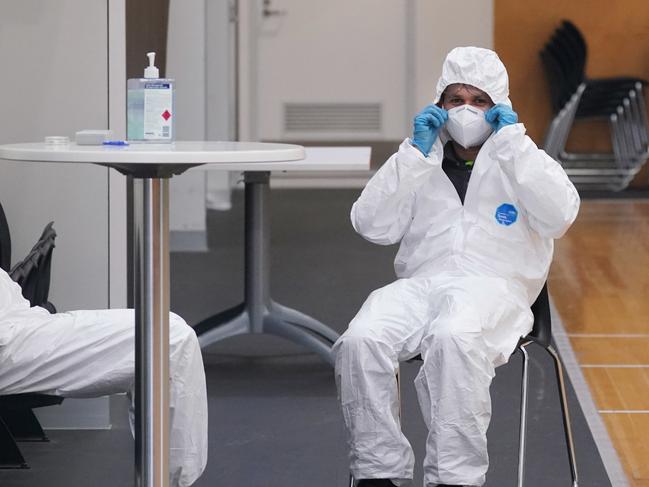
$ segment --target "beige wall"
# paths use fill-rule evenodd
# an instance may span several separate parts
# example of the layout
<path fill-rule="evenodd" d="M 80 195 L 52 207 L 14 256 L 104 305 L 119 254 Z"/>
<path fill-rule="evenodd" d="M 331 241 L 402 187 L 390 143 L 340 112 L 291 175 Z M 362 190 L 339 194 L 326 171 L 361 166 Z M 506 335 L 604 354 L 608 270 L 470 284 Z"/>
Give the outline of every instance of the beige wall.
<path fill-rule="evenodd" d="M 544 0 L 540 2 L 513 0 L 494 0 L 494 46 L 509 70 L 512 100 L 522 120 L 528 128 L 528 132 L 538 143 L 542 143 L 542 139 L 551 116 L 547 83 L 538 54 L 562 19 L 570 20 L 582 31 L 588 46 L 587 77 L 634 76 L 649 79 L 649 2 L 645 0 L 626 0 L 615 2 L 608 0 Z M 607 126 L 603 123 L 588 123 L 580 122 L 572 133 L 569 146 L 576 149 L 592 149 L 607 150 L 610 146 Z"/>

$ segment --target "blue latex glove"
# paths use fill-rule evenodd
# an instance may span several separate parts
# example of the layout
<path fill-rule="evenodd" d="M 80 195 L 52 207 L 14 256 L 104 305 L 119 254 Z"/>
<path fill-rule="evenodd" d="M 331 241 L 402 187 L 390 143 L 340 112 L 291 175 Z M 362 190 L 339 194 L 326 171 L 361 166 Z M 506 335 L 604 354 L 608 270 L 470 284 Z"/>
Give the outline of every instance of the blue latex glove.
<path fill-rule="evenodd" d="M 412 144 L 418 148 L 426 157 L 429 153 L 438 135 L 439 129 L 445 124 L 448 119 L 448 115 L 447 111 L 433 104 L 430 104 L 414 117 L 413 130 Z"/>
<path fill-rule="evenodd" d="M 498 104 L 489 109 L 485 114 L 485 119 L 494 129 L 497 132 L 505 126 L 514 124 L 518 122 L 518 116 L 510 107 L 504 104 Z"/>

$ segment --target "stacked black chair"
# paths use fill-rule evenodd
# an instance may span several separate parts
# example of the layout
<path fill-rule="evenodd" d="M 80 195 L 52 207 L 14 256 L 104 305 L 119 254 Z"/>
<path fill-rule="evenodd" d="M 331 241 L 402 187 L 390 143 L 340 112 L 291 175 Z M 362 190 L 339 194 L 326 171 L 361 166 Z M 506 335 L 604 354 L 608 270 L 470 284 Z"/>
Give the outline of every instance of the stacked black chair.
<path fill-rule="evenodd" d="M 643 79 L 632 77 L 620 77 L 589 79 L 585 74 L 587 59 L 587 46 L 583 36 L 576 26 L 568 21 L 563 21 L 539 54 L 549 83 L 551 103 L 555 116 L 547 132 L 544 148 L 551 156 L 560 161 L 572 181 L 579 189 L 597 189 L 620 190 L 625 188 L 647 160 L 649 144 L 649 135 L 643 89 L 647 82 Z M 565 150 L 565 144 L 574 120 L 599 119 L 608 121 L 612 147 L 612 153 L 570 153 Z"/>
<path fill-rule="evenodd" d="M 560 358 L 552 346 L 551 314 L 549 296 L 546 284 L 531 308 L 534 318 L 532 331 L 519 341 L 517 348 L 523 355 L 520 419 L 519 448 L 518 475 L 517 487 L 523 487 L 524 479 L 526 436 L 528 390 L 528 366 L 529 358 L 526 348 L 532 344 L 536 344 L 548 352 L 552 357 L 554 362 L 563 420 L 564 433 L 572 480 L 572 487 L 578 487 L 578 478 L 575 451 L 562 366 Z M 350 475 L 349 487 L 354 487 L 355 483 L 354 477 Z M 422 361 L 421 354 L 408 361 Z M 397 370 L 397 386 L 400 390 L 399 373 Z M 401 415 L 401 409 L 399 405 L 399 415 Z M 397 397 L 401 397 L 400 391 Z"/>
<path fill-rule="evenodd" d="M 49 441 L 32 410 L 34 408 L 59 404 L 64 400 L 60 397 L 41 394 L 16 394 L 12 395 L 0 395 L 0 468 L 29 468 L 16 442 L 27 441 L 45 442 Z M 56 234 L 51 221 L 45 228 L 39 240 L 26 257 L 12 268 L 9 274 L 22 288 L 23 296 L 34 306 L 41 306 L 53 313 L 55 309 L 48 299 L 52 255 Z M 0 262 L 5 271 L 10 267 L 11 243 L 9 230 L 4 212 L 0 204 Z"/>

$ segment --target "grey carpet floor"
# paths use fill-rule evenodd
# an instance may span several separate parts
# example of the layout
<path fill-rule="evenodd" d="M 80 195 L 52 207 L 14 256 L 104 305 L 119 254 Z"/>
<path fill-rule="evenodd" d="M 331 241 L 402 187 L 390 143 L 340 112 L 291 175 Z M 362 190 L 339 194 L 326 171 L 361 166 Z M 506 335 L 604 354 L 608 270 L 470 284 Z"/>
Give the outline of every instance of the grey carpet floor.
<path fill-rule="evenodd" d="M 345 487 L 348 476 L 343 425 L 337 402 L 332 370 L 317 357 L 292 344 L 272 336 L 240 336 L 215 345 L 205 355 L 208 385 L 210 424 L 210 452 L 207 470 L 195 485 L 199 487 L 278 487 L 282 486 Z M 347 217 L 358 190 L 275 190 L 271 193 L 272 221 L 272 294 L 276 301 L 306 312 L 342 332 L 371 290 L 393 281 L 392 259 L 397 248 L 372 245 L 355 235 Z M 126 397 L 118 396 L 111 401 L 115 427 L 109 431 L 52 431 L 50 444 L 25 444 L 23 450 L 32 468 L 25 471 L 0 471 L 0 487 L 93 485 L 99 487 L 133 485 L 133 446 L 126 423 Z M 208 212 L 209 253 L 174 253 L 172 257 L 172 309 L 193 324 L 240 301 L 243 293 L 243 194 L 235 191 L 232 212 Z M 554 376 L 549 359 L 534 349 L 531 375 L 527 487 L 570 485 Z M 493 417 L 488 435 L 491 464 L 486 486 L 515 486 L 517 457 L 520 358 L 516 356 L 508 364 L 499 368 L 492 387 Z M 572 389 L 570 395 L 581 484 L 591 487 L 611 486 Z M 421 419 L 412 382 L 419 364 L 409 363 L 402 366 L 403 427 L 414 448 L 417 458 L 415 485 L 420 487 L 426 430 Z"/>

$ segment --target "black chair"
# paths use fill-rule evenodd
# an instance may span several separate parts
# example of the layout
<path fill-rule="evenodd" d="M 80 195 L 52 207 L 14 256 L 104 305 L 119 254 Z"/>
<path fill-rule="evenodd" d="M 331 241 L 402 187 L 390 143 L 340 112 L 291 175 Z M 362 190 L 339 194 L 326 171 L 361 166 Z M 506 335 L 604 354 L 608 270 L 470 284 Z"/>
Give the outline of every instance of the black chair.
<path fill-rule="evenodd" d="M 537 344 L 547 351 L 552 357 L 554 361 L 562 412 L 564 432 L 572 479 L 572 487 L 578 487 L 578 478 L 574 445 L 570 420 L 562 366 L 558 355 L 552 346 L 551 314 L 547 284 L 545 284 L 541 292 L 531 308 L 534 316 L 533 329 L 529 334 L 520 340 L 516 349 L 521 352 L 523 357 L 523 370 L 521 392 L 520 431 L 519 440 L 518 487 L 522 487 L 524 482 L 527 410 L 528 366 L 529 358 L 526 348 L 532 344 Z M 422 357 L 419 355 L 408 361 L 422 361 Z M 354 478 L 350 475 L 350 487 L 354 487 Z M 400 390 L 399 372 L 397 372 L 397 386 Z M 402 397 L 399 391 L 398 398 Z M 401 409 L 399 405 L 399 416 Z"/>
<path fill-rule="evenodd" d="M 56 232 L 53 227 L 53 222 L 49 222 L 45 227 L 38 241 L 26 257 L 20 262 L 13 267 L 9 273 L 13 280 L 21 286 L 23 295 L 30 303 L 31 306 L 39 306 L 43 307 L 52 313 L 56 312 L 54 305 L 48 301 L 51 273 L 51 265 L 52 255 L 55 245 Z"/>
<path fill-rule="evenodd" d="M 0 469 L 15 468 L 29 468 L 16 442 L 21 441 L 32 441 L 45 442 L 49 441 L 32 410 L 34 408 L 60 404 L 64 398 L 49 395 L 27 393 L 29 394 L 0 395 Z M 29 301 L 32 306 L 42 306 L 54 314 L 55 308 L 48 300 L 52 256 L 56 234 L 51 221 L 44 229 L 40 238 L 26 257 L 12 268 L 9 274 L 22 288 L 23 296 Z M 0 238 L 6 232 L 7 240 L 2 240 L 2 256 L 10 255 L 10 247 L 5 247 L 6 241 L 10 242 L 8 229 L 4 212 L 0 212 Z"/>

